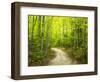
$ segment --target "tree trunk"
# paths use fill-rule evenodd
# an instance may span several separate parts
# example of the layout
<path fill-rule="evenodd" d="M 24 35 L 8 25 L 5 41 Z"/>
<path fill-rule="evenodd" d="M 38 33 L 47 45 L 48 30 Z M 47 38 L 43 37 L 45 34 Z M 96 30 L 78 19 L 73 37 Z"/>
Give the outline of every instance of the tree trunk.
<path fill-rule="evenodd" d="M 41 49 L 41 16 L 38 16 L 38 41 L 40 48 L 38 49 Z"/>
<path fill-rule="evenodd" d="M 33 20 L 32 31 L 31 39 L 33 42 L 34 36 L 34 28 L 37 20 L 37 16 L 35 20 L 34 21 L 34 17 L 33 15 Z"/>
<path fill-rule="evenodd" d="M 43 18 L 41 18 L 42 22 L 42 26 L 41 27 L 42 31 L 42 35 L 41 44 L 41 52 L 43 52 L 43 48 L 44 40 L 44 16 L 40 16 Z"/>
<path fill-rule="evenodd" d="M 28 42 L 29 40 L 29 26 L 30 24 L 29 25 L 30 21 L 29 23 L 30 20 L 28 15 Z"/>
<path fill-rule="evenodd" d="M 47 21 L 46 26 L 46 53 L 47 55 L 48 47 L 48 41 L 49 29 L 49 24 L 50 20 L 45 20 Z"/>

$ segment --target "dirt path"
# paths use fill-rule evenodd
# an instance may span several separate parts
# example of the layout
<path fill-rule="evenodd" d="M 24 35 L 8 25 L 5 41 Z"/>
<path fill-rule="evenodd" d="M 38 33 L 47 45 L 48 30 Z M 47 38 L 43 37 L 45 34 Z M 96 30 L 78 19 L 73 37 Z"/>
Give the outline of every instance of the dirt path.
<path fill-rule="evenodd" d="M 72 59 L 70 58 L 69 57 L 67 53 L 66 53 L 62 50 L 58 48 L 52 48 L 51 51 L 52 49 L 55 53 L 54 56 L 55 54 L 55 59 L 54 57 L 51 61 L 50 59 L 49 65 L 61 65 L 72 64 Z"/>

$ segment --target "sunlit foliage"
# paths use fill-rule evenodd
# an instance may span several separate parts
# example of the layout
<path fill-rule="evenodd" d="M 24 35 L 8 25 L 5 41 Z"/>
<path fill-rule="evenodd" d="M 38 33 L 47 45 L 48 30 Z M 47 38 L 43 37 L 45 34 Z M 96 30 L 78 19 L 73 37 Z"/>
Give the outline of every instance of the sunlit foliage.
<path fill-rule="evenodd" d="M 50 56 L 49 54 L 50 50 L 50 48 L 55 47 L 60 48 L 64 48 L 65 52 L 69 53 L 69 56 L 74 60 L 76 60 L 78 64 L 83 64 L 87 63 L 87 53 L 88 31 L 88 18 L 84 17 L 78 17 L 62 16 L 40 16 L 28 15 L 28 65 L 31 66 L 38 65 L 36 66 L 42 65 L 46 65 L 47 61 Z"/>

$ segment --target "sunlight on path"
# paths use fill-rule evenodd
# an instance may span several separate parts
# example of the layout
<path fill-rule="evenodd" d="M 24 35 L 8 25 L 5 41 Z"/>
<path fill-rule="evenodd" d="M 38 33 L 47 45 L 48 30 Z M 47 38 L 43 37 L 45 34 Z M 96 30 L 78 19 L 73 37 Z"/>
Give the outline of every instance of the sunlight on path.
<path fill-rule="evenodd" d="M 69 57 L 67 53 L 66 53 L 62 50 L 58 48 L 51 48 L 51 51 L 52 49 L 55 53 L 54 56 L 55 54 L 55 58 L 51 60 L 50 59 L 49 65 L 63 65 L 72 64 L 72 59 L 70 58 Z"/>

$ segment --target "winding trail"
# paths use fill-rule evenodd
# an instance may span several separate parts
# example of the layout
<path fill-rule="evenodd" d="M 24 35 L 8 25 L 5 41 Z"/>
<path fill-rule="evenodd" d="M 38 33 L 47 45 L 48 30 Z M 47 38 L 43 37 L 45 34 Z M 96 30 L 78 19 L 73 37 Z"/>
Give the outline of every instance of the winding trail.
<path fill-rule="evenodd" d="M 54 55 L 56 56 L 51 60 L 50 60 L 48 65 L 62 65 L 73 64 L 72 60 L 68 55 L 67 53 L 66 53 L 62 50 L 58 48 L 51 48 L 51 50 L 52 50 L 56 53 Z"/>

